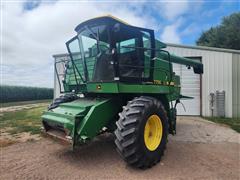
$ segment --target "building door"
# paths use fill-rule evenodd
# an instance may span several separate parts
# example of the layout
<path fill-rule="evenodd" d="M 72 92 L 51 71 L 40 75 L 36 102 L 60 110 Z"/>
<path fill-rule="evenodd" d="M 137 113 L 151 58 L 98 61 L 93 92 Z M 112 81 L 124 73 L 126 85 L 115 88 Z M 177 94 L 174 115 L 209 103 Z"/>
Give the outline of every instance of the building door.
<path fill-rule="evenodd" d="M 176 74 L 180 76 L 181 86 L 181 94 L 187 96 L 193 97 L 195 99 L 191 99 L 181 100 L 181 101 L 185 107 L 185 111 L 182 105 L 180 104 L 177 105 L 177 114 L 180 115 L 197 115 L 199 116 L 201 112 L 200 101 L 200 90 L 201 92 L 200 85 L 200 75 L 194 73 L 192 68 L 190 69 L 188 69 L 185 65 L 173 64 L 173 69 Z M 202 60 L 200 59 L 202 58 L 196 57 L 198 58 L 187 57 L 198 61 Z"/>

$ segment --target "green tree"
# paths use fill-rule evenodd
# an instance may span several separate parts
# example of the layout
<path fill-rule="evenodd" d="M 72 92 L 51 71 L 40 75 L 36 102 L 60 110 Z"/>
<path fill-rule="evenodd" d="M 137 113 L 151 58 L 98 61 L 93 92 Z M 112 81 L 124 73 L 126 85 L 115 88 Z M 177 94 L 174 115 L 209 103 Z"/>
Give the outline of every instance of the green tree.
<path fill-rule="evenodd" d="M 23 101 L 33 100 L 52 99 L 53 97 L 53 89 L 51 88 L 45 88 L 33 87 L 15 86 L 1 85 L 0 88 L 0 103 L 12 102 Z"/>
<path fill-rule="evenodd" d="M 223 18 L 221 24 L 215 27 L 212 27 L 208 30 L 202 33 L 200 37 L 196 42 L 197 45 L 207 46 L 214 47 L 232 49 L 240 50 L 240 12 L 238 13 L 234 13 L 229 16 Z"/>

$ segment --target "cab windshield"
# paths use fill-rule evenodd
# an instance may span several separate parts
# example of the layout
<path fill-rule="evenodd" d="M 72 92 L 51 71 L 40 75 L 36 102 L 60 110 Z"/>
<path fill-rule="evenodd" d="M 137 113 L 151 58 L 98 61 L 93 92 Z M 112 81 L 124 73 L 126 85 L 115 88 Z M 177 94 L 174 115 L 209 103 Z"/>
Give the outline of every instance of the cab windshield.
<path fill-rule="evenodd" d="M 82 76 L 84 76 L 84 80 L 90 82 L 94 82 L 113 81 L 114 77 L 114 73 L 113 62 L 110 50 L 109 30 L 107 25 L 98 25 L 96 26 L 85 26 L 80 30 L 76 39 L 69 43 L 68 47 L 71 54 L 72 60 L 73 60 Z M 72 45 L 75 44 L 75 46 Z"/>

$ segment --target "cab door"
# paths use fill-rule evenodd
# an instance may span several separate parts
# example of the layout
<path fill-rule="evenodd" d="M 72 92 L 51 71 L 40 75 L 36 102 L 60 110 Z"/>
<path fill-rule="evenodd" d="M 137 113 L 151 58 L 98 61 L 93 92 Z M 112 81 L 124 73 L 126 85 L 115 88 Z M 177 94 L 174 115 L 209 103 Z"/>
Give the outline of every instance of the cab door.
<path fill-rule="evenodd" d="M 153 67 L 152 60 L 154 56 L 154 50 L 155 46 L 154 39 L 154 34 L 152 30 L 145 29 L 141 28 L 126 26 L 128 27 L 122 27 L 119 35 L 116 41 L 117 56 L 118 68 L 118 72 L 120 80 L 121 81 L 133 83 L 136 82 L 148 81 L 152 81 Z"/>

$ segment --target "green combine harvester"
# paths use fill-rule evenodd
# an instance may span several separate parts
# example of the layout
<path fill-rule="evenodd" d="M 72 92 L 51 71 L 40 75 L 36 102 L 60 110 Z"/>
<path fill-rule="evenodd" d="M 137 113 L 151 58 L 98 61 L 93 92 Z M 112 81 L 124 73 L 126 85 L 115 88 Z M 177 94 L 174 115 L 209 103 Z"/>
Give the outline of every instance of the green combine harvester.
<path fill-rule="evenodd" d="M 176 75 L 173 71 L 172 63 L 176 63 L 186 65 L 186 68 L 193 68 L 194 73 L 203 74 L 203 65 L 199 62 L 169 54 L 165 49 L 167 45 L 155 39 L 153 30 L 132 26 L 118 19 L 111 16 L 103 16 L 86 21 L 78 25 L 75 30 L 78 34 L 66 43 L 71 60 L 65 62 L 64 79 L 58 78 L 59 83 L 63 85 L 62 94 L 59 98 L 56 98 L 42 116 L 42 123 L 46 134 L 69 143 L 74 148 L 91 140 L 95 137 L 104 132 L 111 132 L 115 134 L 115 139 L 116 149 L 127 163 L 135 167 L 142 168 L 148 168 L 159 162 L 164 152 L 167 142 L 167 137 L 169 133 L 173 135 L 176 133 L 176 105 L 180 102 L 181 98 L 191 98 L 180 94 L 180 77 Z"/>

